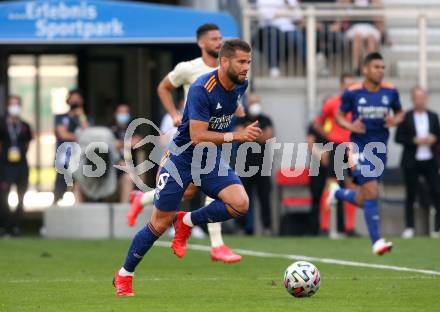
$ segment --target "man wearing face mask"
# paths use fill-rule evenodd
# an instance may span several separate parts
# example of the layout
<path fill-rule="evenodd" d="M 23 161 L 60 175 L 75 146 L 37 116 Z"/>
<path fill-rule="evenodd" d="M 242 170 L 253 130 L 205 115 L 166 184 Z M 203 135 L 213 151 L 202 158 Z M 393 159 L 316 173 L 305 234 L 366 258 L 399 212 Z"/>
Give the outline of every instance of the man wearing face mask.
<path fill-rule="evenodd" d="M 271 235 L 271 206 L 270 197 L 272 185 L 271 184 L 271 176 L 262 176 L 259 170 L 253 177 L 241 177 L 241 180 L 250 200 L 250 207 L 245 220 L 245 230 L 247 234 L 253 234 L 253 196 L 254 190 L 256 190 L 261 209 L 261 217 L 263 225 L 263 234 L 267 235 Z M 246 157 L 246 166 L 245 171 L 247 171 L 250 166 L 257 166 L 261 169 L 263 163 L 265 144 L 268 139 L 272 138 L 274 133 L 271 119 L 262 112 L 262 107 L 260 103 L 260 99 L 255 93 L 250 93 L 247 98 L 248 107 L 246 116 L 237 120 L 237 128 L 243 128 L 252 123 L 258 120 L 258 126 L 262 129 L 262 134 L 255 140 L 261 146 L 261 153 L 248 153 Z"/>
<path fill-rule="evenodd" d="M 81 90 L 75 89 L 70 91 L 66 101 L 70 108 L 68 113 L 55 116 L 55 133 L 57 141 L 56 146 L 57 149 L 62 144 L 66 142 L 76 142 L 78 132 L 89 127 L 89 120 L 84 111 L 84 100 Z M 54 193 L 54 199 L 55 203 L 62 198 L 67 187 L 64 180 L 64 176 L 58 173 L 57 172 Z M 69 152 L 65 154 L 56 156 L 57 166 L 66 166 L 68 163 L 71 156 Z"/>
<path fill-rule="evenodd" d="M 113 123 L 110 127 L 114 135 L 115 139 L 115 144 L 116 148 L 120 151 L 121 156 L 121 160 L 119 165 L 125 165 L 124 156 L 134 158 L 135 152 L 132 148 L 130 155 L 124 155 L 124 139 L 127 128 L 132 119 L 131 120 L 130 106 L 124 102 L 117 105 L 114 112 L 114 119 Z M 118 170 L 117 172 L 118 176 L 119 192 L 119 198 L 120 202 L 124 203 L 128 203 L 130 200 L 130 193 L 134 187 L 133 182 L 128 173 Z M 142 139 L 139 135 L 135 133 L 132 138 L 132 146 L 136 145 Z M 135 159 L 134 162 L 136 164 Z"/>
<path fill-rule="evenodd" d="M 0 183 L 0 189 L 1 197 L 0 201 L 2 220 L 6 220 L 6 229 L 10 234 L 15 236 L 20 234 L 20 228 L 23 212 L 23 199 L 28 186 L 29 169 L 26 157 L 30 141 L 32 140 L 32 132 L 29 124 L 24 121 L 20 118 L 21 110 L 21 97 L 12 95 L 8 98 L 7 113 L 6 118 L 0 124 L 0 166 L 2 169 L 2 180 Z M 16 185 L 18 197 L 18 204 L 16 210 L 11 214 L 9 213 L 8 200 L 8 196 L 12 185 Z"/>

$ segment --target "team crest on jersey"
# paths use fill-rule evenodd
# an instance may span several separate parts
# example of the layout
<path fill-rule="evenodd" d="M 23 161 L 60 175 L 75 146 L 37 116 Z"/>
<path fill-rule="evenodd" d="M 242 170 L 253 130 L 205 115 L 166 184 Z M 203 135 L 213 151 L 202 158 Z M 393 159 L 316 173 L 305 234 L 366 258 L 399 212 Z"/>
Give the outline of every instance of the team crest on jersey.
<path fill-rule="evenodd" d="M 367 103 L 366 99 L 363 97 L 359 99 L 358 104 L 363 105 Z"/>
<path fill-rule="evenodd" d="M 389 100 L 387 96 L 385 95 L 383 95 L 382 98 L 382 104 L 387 105 L 389 105 Z"/>

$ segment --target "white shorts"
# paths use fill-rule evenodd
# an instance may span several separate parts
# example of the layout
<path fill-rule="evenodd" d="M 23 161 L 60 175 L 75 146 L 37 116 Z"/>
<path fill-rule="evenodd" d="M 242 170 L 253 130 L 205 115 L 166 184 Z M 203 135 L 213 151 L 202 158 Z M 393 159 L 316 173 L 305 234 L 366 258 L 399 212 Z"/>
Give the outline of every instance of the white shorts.
<path fill-rule="evenodd" d="M 373 25 L 368 23 L 360 23 L 352 25 L 346 32 L 346 37 L 350 40 L 354 39 L 355 36 L 360 35 L 362 39 L 366 39 L 367 37 L 372 36 L 374 37 L 376 41 L 380 41 L 381 39 L 381 34 L 379 30 Z"/>

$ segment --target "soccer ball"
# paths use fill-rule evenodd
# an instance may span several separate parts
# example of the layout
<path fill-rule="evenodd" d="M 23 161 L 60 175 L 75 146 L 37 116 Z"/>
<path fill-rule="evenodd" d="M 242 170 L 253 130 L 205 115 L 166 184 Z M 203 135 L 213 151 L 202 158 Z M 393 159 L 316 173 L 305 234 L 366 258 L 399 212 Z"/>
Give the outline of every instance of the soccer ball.
<path fill-rule="evenodd" d="M 284 276 L 284 285 L 288 293 L 295 297 L 309 297 L 315 294 L 318 290 L 320 286 L 320 274 L 318 269 L 312 264 L 308 262 L 304 261 L 299 261 L 290 265 L 286 270 Z"/>

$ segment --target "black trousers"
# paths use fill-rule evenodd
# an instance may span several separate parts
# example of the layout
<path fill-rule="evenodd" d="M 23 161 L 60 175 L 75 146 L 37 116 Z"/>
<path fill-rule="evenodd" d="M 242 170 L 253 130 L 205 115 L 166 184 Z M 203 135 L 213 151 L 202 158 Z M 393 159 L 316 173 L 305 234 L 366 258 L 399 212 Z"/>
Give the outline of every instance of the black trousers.
<path fill-rule="evenodd" d="M 404 175 L 406 192 L 405 213 L 405 217 L 406 227 L 414 228 L 414 204 L 420 183 L 419 180 L 420 175 L 424 177 L 429 187 L 432 202 L 436 210 L 435 231 L 440 231 L 440 176 L 438 172 L 438 167 L 435 160 L 428 160 L 426 161 L 416 161 L 414 166 L 408 168 L 404 168 Z"/>
<path fill-rule="evenodd" d="M 10 165 L 5 168 L 2 172 L 4 175 L 0 184 L 0 208 L 1 212 L 0 214 L 2 221 L 2 226 L 7 229 L 10 230 L 16 227 L 20 227 L 23 215 L 23 202 L 24 196 L 27 190 L 28 186 L 29 169 L 27 165 L 18 164 L 20 165 Z M 14 212 L 10 212 L 8 201 L 9 193 L 12 185 L 15 185 L 17 189 L 18 199 L 18 204 L 16 209 Z"/>
<path fill-rule="evenodd" d="M 310 176 L 310 191 L 312 199 L 312 203 L 309 221 L 309 229 L 311 235 L 315 235 L 319 234 L 320 224 L 320 210 L 321 198 L 329 175 L 328 170 L 330 169 L 321 165 L 317 176 Z M 345 218 L 344 205 L 342 201 L 337 201 L 337 230 L 340 234 L 345 232 Z M 341 187 L 345 187 L 343 181 L 338 181 L 338 183 Z"/>
<path fill-rule="evenodd" d="M 54 188 L 54 201 L 55 203 L 62 198 L 67 189 L 67 186 L 65 182 L 64 175 L 61 174 L 57 172 L 56 175 L 55 185 Z"/>
<path fill-rule="evenodd" d="M 318 235 L 320 228 L 320 207 L 321 197 L 325 187 L 327 178 L 327 168 L 321 165 L 319 169 L 319 172 L 317 176 L 310 176 L 310 182 L 309 186 L 312 199 L 311 211 L 309 215 L 308 230 L 309 228 L 310 235 Z"/>
<path fill-rule="evenodd" d="M 256 194 L 260 204 L 261 216 L 263 227 L 266 229 L 271 229 L 271 203 L 270 199 L 272 186 L 271 183 L 271 177 L 267 176 L 262 176 L 258 174 L 251 177 L 242 177 L 241 180 L 250 200 L 250 208 L 248 214 L 250 214 L 251 220 L 253 219 L 252 217 L 254 204 L 253 201 L 254 189 L 258 193 Z"/>

